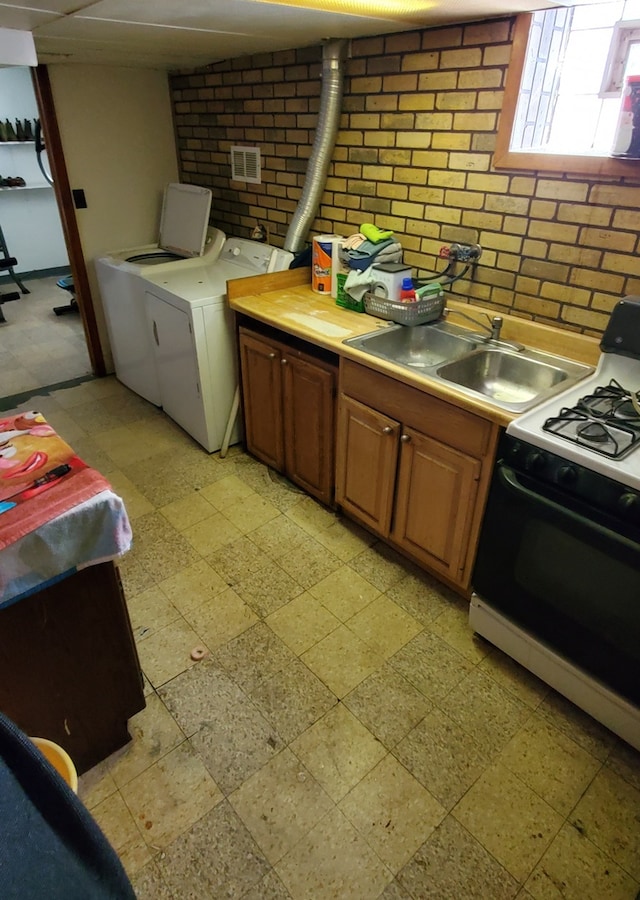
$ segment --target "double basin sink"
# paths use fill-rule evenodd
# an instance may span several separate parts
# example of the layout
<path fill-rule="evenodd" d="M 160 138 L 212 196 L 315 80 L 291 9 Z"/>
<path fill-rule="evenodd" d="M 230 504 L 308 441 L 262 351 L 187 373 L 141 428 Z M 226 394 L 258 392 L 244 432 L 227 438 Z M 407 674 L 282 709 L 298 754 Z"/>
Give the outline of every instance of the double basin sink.
<path fill-rule="evenodd" d="M 409 327 L 397 324 L 359 337 L 347 339 L 344 343 L 359 350 L 407 369 L 428 379 L 451 384 L 466 395 L 484 398 L 503 409 L 519 413 L 569 387 L 593 371 L 589 366 L 536 350 L 524 348 L 503 341 L 487 339 L 473 331 L 445 322 Z"/>

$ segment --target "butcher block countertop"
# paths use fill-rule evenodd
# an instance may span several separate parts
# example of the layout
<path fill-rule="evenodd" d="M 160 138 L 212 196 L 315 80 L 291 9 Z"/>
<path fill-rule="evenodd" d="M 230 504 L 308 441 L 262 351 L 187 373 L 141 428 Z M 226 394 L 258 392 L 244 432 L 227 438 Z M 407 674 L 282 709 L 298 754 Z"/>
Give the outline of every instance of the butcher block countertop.
<path fill-rule="evenodd" d="M 379 372 L 389 375 L 406 384 L 480 415 L 496 424 L 505 426 L 515 418 L 514 414 L 495 405 L 488 399 L 469 397 L 451 385 L 423 377 L 395 364 L 375 357 L 343 343 L 345 339 L 359 336 L 393 324 L 366 314 L 353 312 L 337 306 L 334 298 L 314 292 L 309 284 L 309 269 L 300 268 L 282 272 L 237 279 L 228 282 L 228 300 L 233 310 Z M 520 342 L 527 347 L 551 353 L 593 366 L 597 364 L 600 355 L 599 342 L 594 338 L 501 313 L 504 320 L 501 339 Z M 446 297 L 446 306 L 451 310 L 446 321 L 473 329 L 473 324 L 454 314 L 457 308 L 483 321 L 486 313 L 495 314 L 499 311 L 477 307 Z"/>

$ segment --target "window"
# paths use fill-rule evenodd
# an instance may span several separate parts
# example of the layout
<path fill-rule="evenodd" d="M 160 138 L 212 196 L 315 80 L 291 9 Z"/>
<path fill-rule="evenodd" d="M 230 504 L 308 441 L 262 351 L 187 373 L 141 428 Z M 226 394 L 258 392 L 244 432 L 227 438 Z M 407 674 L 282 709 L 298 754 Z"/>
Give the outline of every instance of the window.
<path fill-rule="evenodd" d="M 592 5 L 548 10 L 518 17 L 494 162 L 496 166 L 612 175 L 631 174 L 636 178 L 640 167 L 639 161 L 611 156 L 619 120 L 625 77 L 640 74 L 640 0 L 616 0 Z"/>

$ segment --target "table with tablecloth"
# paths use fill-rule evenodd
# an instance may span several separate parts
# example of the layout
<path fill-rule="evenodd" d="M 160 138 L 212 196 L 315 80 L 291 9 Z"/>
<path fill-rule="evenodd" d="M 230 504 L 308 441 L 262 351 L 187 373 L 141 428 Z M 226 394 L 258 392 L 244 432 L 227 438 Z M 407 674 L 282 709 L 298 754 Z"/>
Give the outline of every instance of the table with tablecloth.
<path fill-rule="evenodd" d="M 28 733 L 51 739 L 65 748 L 81 773 L 128 741 L 127 719 L 144 707 L 141 672 L 116 562 L 131 547 L 131 527 L 123 501 L 99 472 L 85 464 L 37 411 L 31 411 L 0 419 L 0 709 Z"/>

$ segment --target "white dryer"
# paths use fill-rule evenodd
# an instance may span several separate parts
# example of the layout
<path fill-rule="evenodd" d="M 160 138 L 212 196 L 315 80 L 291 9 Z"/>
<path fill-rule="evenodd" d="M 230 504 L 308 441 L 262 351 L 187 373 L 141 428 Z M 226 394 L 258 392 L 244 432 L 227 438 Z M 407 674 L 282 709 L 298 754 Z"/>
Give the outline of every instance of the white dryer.
<path fill-rule="evenodd" d="M 192 185 L 169 184 L 165 190 L 158 243 L 111 252 L 95 261 L 95 265 L 114 362 L 116 375 L 122 383 L 155 405 L 160 405 L 160 395 L 153 348 L 149 340 L 145 307 L 145 284 L 143 277 L 151 269 L 156 272 L 186 269 L 216 260 L 224 246 L 225 234 L 219 230 L 208 226 L 211 198 L 211 190 Z"/>
<path fill-rule="evenodd" d="M 163 410 L 210 453 L 221 449 L 232 411 L 237 384 L 236 348 L 232 313 L 226 300 L 227 280 L 286 269 L 294 257 L 290 252 L 248 240 L 228 238 L 217 262 L 181 270 L 149 271 L 146 277 L 146 307 L 150 339 L 154 348 L 161 400 Z M 229 443 L 239 441 L 239 424 L 235 423 Z"/>

